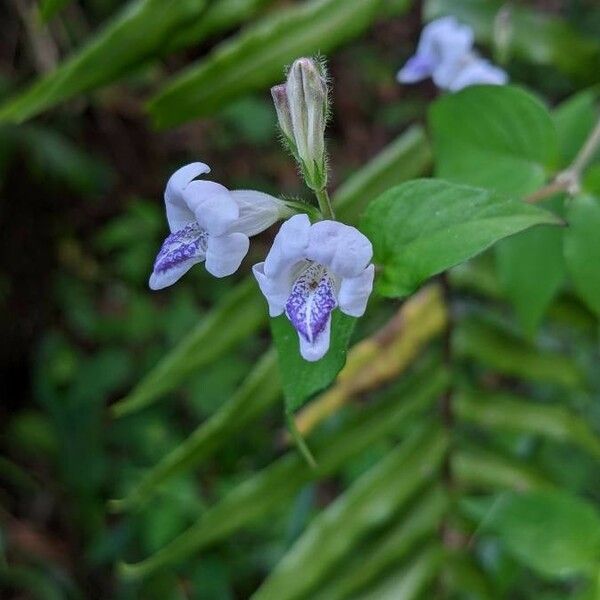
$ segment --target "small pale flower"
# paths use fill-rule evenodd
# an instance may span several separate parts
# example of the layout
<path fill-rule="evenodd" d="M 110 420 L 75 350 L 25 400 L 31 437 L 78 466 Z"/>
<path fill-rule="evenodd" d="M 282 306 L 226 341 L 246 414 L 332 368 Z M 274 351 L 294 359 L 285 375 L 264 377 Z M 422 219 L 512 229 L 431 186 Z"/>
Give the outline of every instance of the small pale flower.
<path fill-rule="evenodd" d="M 472 50 L 474 39 L 473 30 L 468 26 L 460 23 L 452 15 L 438 19 L 428 24 L 423 28 L 415 56 L 411 57 L 397 75 L 399 82 L 404 83 L 415 83 L 431 77 L 438 86 L 444 87 L 440 82 L 446 81 L 450 72 L 454 71 L 455 65 L 468 53 Z"/>
<path fill-rule="evenodd" d="M 156 290 L 170 286 L 178 280 L 194 265 L 204 261 L 207 271 L 218 278 L 233 274 L 239 267 L 249 248 L 249 237 L 262 231 L 280 219 L 288 217 L 292 212 L 281 200 L 260 192 L 247 190 L 231 191 L 216 182 L 194 179 L 211 171 L 205 163 L 196 162 L 182 167 L 172 175 L 167 184 L 165 194 L 166 216 L 171 233 L 165 240 L 157 256 L 149 283 L 150 288 Z"/>
<path fill-rule="evenodd" d="M 467 61 L 457 72 L 448 86 L 449 90 L 454 92 L 473 85 L 505 85 L 508 81 L 508 76 L 506 72 L 485 59 L 478 57 L 474 57 L 469 61 Z"/>
<path fill-rule="evenodd" d="M 363 316 L 373 285 L 374 265 L 370 263 L 372 256 L 372 246 L 369 240 L 355 228 L 333 221 L 321 221 L 311 225 L 307 214 L 293 216 L 282 225 L 264 262 L 255 265 L 253 271 L 261 290 L 268 302 L 270 316 L 286 315 L 298 333 L 301 354 L 305 360 L 316 361 L 323 357 L 329 349 L 332 310 L 338 308 L 345 314 L 356 317 Z"/>
<path fill-rule="evenodd" d="M 465 87 L 478 84 L 487 84 L 502 85 L 508 81 L 508 76 L 504 71 L 479 56 L 473 49 L 474 36 L 473 31 L 469 26 L 459 23 L 452 15 L 433 21 L 424 27 L 415 56 L 411 57 L 397 75 L 398 81 L 402 83 L 415 83 L 424 79 L 431 77 L 438 88 L 451 91 L 457 91 Z"/>

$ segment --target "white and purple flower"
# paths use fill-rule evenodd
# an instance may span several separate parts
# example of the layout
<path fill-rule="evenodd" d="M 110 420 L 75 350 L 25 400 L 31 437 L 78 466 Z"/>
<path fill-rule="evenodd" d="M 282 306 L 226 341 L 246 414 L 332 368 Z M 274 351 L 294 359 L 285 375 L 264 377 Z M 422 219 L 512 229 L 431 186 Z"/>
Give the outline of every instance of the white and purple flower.
<path fill-rule="evenodd" d="M 150 288 L 156 290 L 170 286 L 182 277 L 193 265 L 205 261 L 207 271 L 218 278 L 235 273 L 249 249 L 249 238 L 267 228 L 282 218 L 286 218 L 293 213 L 284 202 L 262 192 L 247 190 L 231 191 L 219 183 L 194 178 L 210 172 L 210 168 L 204 163 L 197 162 L 186 165 L 175 172 L 168 181 L 165 192 L 166 216 L 171 233 L 165 240 L 157 256 L 149 283 Z"/>
<path fill-rule="evenodd" d="M 339 308 L 343 313 L 355 317 L 363 316 L 373 286 L 374 266 L 371 262 L 372 246 L 369 240 L 355 228 L 335 221 L 324 220 L 311 225 L 307 215 L 300 214 L 292 217 L 282 225 L 264 262 L 255 265 L 253 271 L 261 290 L 268 302 L 270 316 L 275 317 L 284 313 L 298 332 L 301 354 L 305 360 L 316 361 L 323 357 L 329 349 L 332 310 Z"/>
<path fill-rule="evenodd" d="M 473 49 L 474 35 L 472 28 L 459 22 L 454 16 L 446 16 L 433 21 L 426 25 L 422 31 L 416 52 L 398 73 L 397 78 L 400 83 L 415 83 L 431 77 L 437 87 L 454 92 L 470 85 L 481 84 L 492 84 L 501 85 L 506 83 L 508 78 L 505 72 L 479 56 Z"/>

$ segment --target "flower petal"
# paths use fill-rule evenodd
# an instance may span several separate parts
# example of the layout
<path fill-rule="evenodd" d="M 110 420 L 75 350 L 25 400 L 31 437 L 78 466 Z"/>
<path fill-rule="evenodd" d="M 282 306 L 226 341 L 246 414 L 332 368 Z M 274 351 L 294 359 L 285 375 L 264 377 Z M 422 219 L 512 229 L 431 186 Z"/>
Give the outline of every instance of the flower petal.
<path fill-rule="evenodd" d="M 419 55 L 414 55 L 406 62 L 403 68 L 398 71 L 397 76 L 397 80 L 401 83 L 408 83 L 406 84 L 416 83 L 425 79 L 431 76 L 433 72 L 434 64 L 427 57 Z"/>
<path fill-rule="evenodd" d="M 193 179 L 199 176 L 210 172 L 210 168 L 205 164 L 200 162 L 196 162 L 184 166 L 177 170 L 168 180 L 164 195 L 166 208 L 167 219 L 171 232 L 179 231 L 195 219 L 194 215 L 183 198 L 183 191 Z"/>
<path fill-rule="evenodd" d="M 325 220 L 312 225 L 308 247 L 306 251 L 306 258 L 329 267 L 334 274 L 342 278 L 358 276 L 367 266 L 371 260 L 373 252 L 371 242 L 360 232 L 356 228 L 334 221 Z"/>
<path fill-rule="evenodd" d="M 232 233 L 220 236 L 209 236 L 208 241 L 206 255 L 206 268 L 209 273 L 216 277 L 224 277 L 233 274 L 239 267 L 249 248 L 249 238 L 245 235 L 241 233 Z"/>
<path fill-rule="evenodd" d="M 289 271 L 298 263 L 302 261 L 306 258 L 306 252 L 309 241 L 311 226 L 309 218 L 306 214 L 297 214 L 292 217 L 283 223 L 275 238 L 272 246 L 266 258 L 264 265 L 264 273 L 268 278 L 281 277 L 287 279 Z"/>
<path fill-rule="evenodd" d="M 506 84 L 508 80 L 508 76 L 506 72 L 500 68 L 495 66 L 485 59 L 477 58 L 470 62 L 456 73 L 448 87 L 449 91 L 457 91 L 469 86 L 481 84 L 496 85 L 502 85 Z"/>
<path fill-rule="evenodd" d="M 207 234 L 196 222 L 186 226 L 180 230 L 170 234 L 165 240 L 157 256 L 149 282 L 149 287 L 154 290 L 162 289 L 173 284 L 194 265 L 205 259 L 207 246 Z"/>
<path fill-rule="evenodd" d="M 285 306 L 285 313 L 298 333 L 312 344 L 320 335 L 329 320 L 331 313 L 337 305 L 335 283 L 328 271 L 320 265 L 315 263 L 310 263 L 293 283 L 292 289 Z"/>
<path fill-rule="evenodd" d="M 286 303 L 290 293 L 292 282 L 287 282 L 279 278 L 268 278 L 264 272 L 264 261 L 253 266 L 253 273 L 258 283 L 260 289 L 268 303 L 270 316 L 275 317 L 281 315 L 284 311 Z"/>
<path fill-rule="evenodd" d="M 474 33 L 471 27 L 460 23 L 453 15 L 433 20 L 424 27 L 418 45 L 416 55 L 421 57 L 431 64 L 434 69 L 445 61 L 455 62 L 472 50 L 474 39 Z"/>
<path fill-rule="evenodd" d="M 303 335 L 299 334 L 300 355 L 306 360 L 310 362 L 314 362 L 319 360 L 326 354 L 329 349 L 330 344 L 331 326 L 331 315 L 329 315 L 324 327 L 318 336 L 311 342 L 305 339 Z"/>
<path fill-rule="evenodd" d="M 341 311 L 350 316 L 359 317 L 363 315 L 366 309 L 368 299 L 372 291 L 375 269 L 372 263 L 362 273 L 356 277 L 343 279 L 340 286 L 340 290 L 338 294 L 338 304 Z"/>
<path fill-rule="evenodd" d="M 265 230 L 279 220 L 291 216 L 294 212 L 286 206 L 284 202 L 275 197 L 268 194 L 257 191 L 249 190 L 235 190 L 230 192 L 239 209 L 239 216 L 233 228 L 236 231 L 242 232 L 251 237 Z"/>
<path fill-rule="evenodd" d="M 189 208 L 193 213 L 198 223 L 211 235 L 220 236 L 227 232 L 233 225 L 239 217 L 239 209 L 235 201 L 226 187 L 211 181 L 193 181 L 184 189 L 183 196 Z"/>

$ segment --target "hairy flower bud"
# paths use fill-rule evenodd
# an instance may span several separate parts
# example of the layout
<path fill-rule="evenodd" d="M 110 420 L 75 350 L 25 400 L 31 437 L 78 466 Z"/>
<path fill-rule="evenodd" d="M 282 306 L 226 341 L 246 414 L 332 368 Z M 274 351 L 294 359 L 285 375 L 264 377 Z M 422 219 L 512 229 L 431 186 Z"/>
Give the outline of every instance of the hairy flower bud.
<path fill-rule="evenodd" d="M 281 84 L 271 88 L 271 93 L 277 114 L 279 126 L 287 143 L 294 154 L 296 151 L 292 122 L 285 84 Z"/>
<path fill-rule="evenodd" d="M 281 129 L 288 142 L 295 157 L 298 161 L 308 186 L 316 190 L 324 189 L 326 182 L 326 163 L 324 135 L 328 108 L 328 93 L 326 81 L 321 66 L 310 58 L 300 58 L 295 61 L 289 70 L 286 83 L 271 89 Z"/>

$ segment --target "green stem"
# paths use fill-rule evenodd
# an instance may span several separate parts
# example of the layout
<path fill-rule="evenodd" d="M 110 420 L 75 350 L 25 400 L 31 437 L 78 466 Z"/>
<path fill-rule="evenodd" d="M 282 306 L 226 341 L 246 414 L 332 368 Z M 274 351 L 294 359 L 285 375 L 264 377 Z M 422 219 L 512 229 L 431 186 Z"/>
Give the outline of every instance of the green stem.
<path fill-rule="evenodd" d="M 600 119 L 592 130 L 575 158 L 568 168 L 560 172 L 552 181 L 525 198 L 525 201 L 529 203 L 535 203 L 548 198 L 560 192 L 566 192 L 572 195 L 579 192 L 580 184 L 580 180 L 583 173 L 593 158 L 600 145 Z"/>
<path fill-rule="evenodd" d="M 307 462 L 311 469 L 317 469 L 317 463 L 296 425 L 294 417 L 292 413 L 286 410 L 286 419 L 289 431 L 299 451 Z"/>
<path fill-rule="evenodd" d="M 315 190 L 315 194 L 317 198 L 319 205 L 320 210 L 324 217 L 327 219 L 335 220 L 335 216 L 329 196 L 327 190 L 324 188 L 320 190 Z"/>

